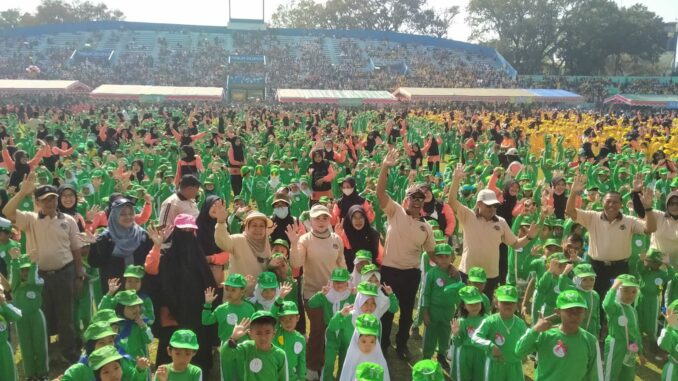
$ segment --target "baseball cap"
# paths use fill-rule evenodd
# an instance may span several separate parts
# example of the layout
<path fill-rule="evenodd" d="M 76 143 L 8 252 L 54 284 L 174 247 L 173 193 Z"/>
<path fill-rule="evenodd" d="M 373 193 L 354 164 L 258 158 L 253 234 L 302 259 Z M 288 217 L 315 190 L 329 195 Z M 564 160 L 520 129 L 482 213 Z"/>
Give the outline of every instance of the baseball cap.
<path fill-rule="evenodd" d="M 548 259 L 549 263 L 551 261 L 558 261 L 558 263 L 568 263 L 570 260 L 561 252 L 557 252 L 559 253 L 554 253 L 550 255 L 549 255 Z"/>
<path fill-rule="evenodd" d="M 495 192 L 489 189 L 484 189 L 480 190 L 477 196 L 477 202 L 481 202 L 487 206 L 498 205 L 500 204 L 499 200 L 498 200 Z"/>
<path fill-rule="evenodd" d="M 379 320 L 374 315 L 370 314 L 362 314 L 357 317 L 355 324 L 356 329 L 360 335 L 364 335 L 379 336 L 380 330 L 380 324 Z"/>
<path fill-rule="evenodd" d="M 116 312 L 112 309 L 101 309 L 96 312 L 92 318 L 92 323 L 100 322 L 104 322 L 110 325 L 115 324 L 119 324 L 125 320 L 117 316 Z"/>
<path fill-rule="evenodd" d="M 379 271 L 379 267 L 378 269 L 377 265 L 371 263 L 362 267 L 360 274 L 363 275 L 373 272 L 377 272 Z"/>
<path fill-rule="evenodd" d="M 265 271 L 267 272 L 262 272 L 258 277 L 258 285 L 263 289 L 275 289 L 279 286 L 277 278 L 275 274 L 271 272 Z"/>
<path fill-rule="evenodd" d="M 645 258 L 647 260 L 657 262 L 662 262 L 663 260 L 663 255 L 661 251 L 651 248 L 647 251 Z"/>
<path fill-rule="evenodd" d="M 596 277 L 597 274 L 595 272 L 590 264 L 579 264 L 573 269 L 574 275 L 580 278 L 589 277 Z"/>
<path fill-rule="evenodd" d="M 464 286 L 458 291 L 460 299 L 466 304 L 474 304 L 483 302 L 482 296 L 479 290 L 474 286 Z"/>
<path fill-rule="evenodd" d="M 635 276 L 628 274 L 620 274 L 616 279 L 621 281 L 622 283 L 621 285 L 624 287 L 639 287 L 639 284 Z"/>
<path fill-rule="evenodd" d="M 325 215 L 329 217 L 331 217 L 331 215 L 327 207 L 321 204 L 314 204 L 310 210 L 310 217 L 312 218 L 316 218 Z"/>
<path fill-rule="evenodd" d="M 470 282 L 481 283 L 485 283 L 487 282 L 487 278 L 486 273 L 484 269 L 480 267 L 472 267 L 468 272 L 468 279 Z"/>
<path fill-rule="evenodd" d="M 89 325 L 85 331 L 83 336 L 86 341 L 98 340 L 106 337 L 115 336 L 116 334 L 111 328 L 110 324 L 104 321 L 98 321 L 100 322 L 95 322 Z"/>
<path fill-rule="evenodd" d="M 246 226 L 252 221 L 256 219 L 260 219 L 265 221 L 266 223 L 266 227 L 269 228 L 273 226 L 273 221 L 264 214 L 260 212 L 256 211 L 251 211 L 246 217 L 244 221 L 244 226 Z"/>
<path fill-rule="evenodd" d="M 129 265 L 125 270 L 123 276 L 124 277 L 132 277 L 141 279 L 144 277 L 145 273 L 144 267 L 139 265 Z"/>
<path fill-rule="evenodd" d="M 514 286 L 508 285 L 502 285 L 496 289 L 495 294 L 497 300 L 501 302 L 514 302 L 514 303 L 518 301 L 518 294 L 517 290 Z"/>
<path fill-rule="evenodd" d="M 420 361 L 416 363 L 412 369 L 412 381 L 444 381 L 444 376 L 441 367 L 439 363 L 429 359 L 425 359 Z"/>
<path fill-rule="evenodd" d="M 345 282 L 349 281 L 350 277 L 350 275 L 347 269 L 343 268 L 336 268 L 332 271 L 330 280 L 333 281 L 341 282 Z"/>
<path fill-rule="evenodd" d="M 198 229 L 198 226 L 196 224 L 196 220 L 194 216 L 187 214 L 182 213 L 182 214 L 177 215 L 174 220 L 174 225 L 176 228 L 185 229 Z"/>
<path fill-rule="evenodd" d="M 374 284 L 366 281 L 360 283 L 357 288 L 357 292 L 367 296 L 371 296 L 375 297 L 378 296 L 378 290 L 377 285 Z"/>
<path fill-rule="evenodd" d="M 354 263 L 356 261 L 361 261 L 365 260 L 372 261 L 372 254 L 371 252 L 367 250 L 361 249 L 361 250 L 356 251 Z"/>
<path fill-rule="evenodd" d="M 434 251 L 435 251 L 435 255 L 452 255 L 452 247 L 448 244 L 438 244 L 437 246 L 436 244 Z"/>
<path fill-rule="evenodd" d="M 269 320 L 271 324 L 275 325 L 277 321 L 276 317 L 269 311 L 265 310 L 260 310 L 253 313 L 250 318 L 251 324 L 258 320 Z"/>
<path fill-rule="evenodd" d="M 240 274 L 236 273 L 232 274 L 230 274 L 224 283 L 225 286 L 228 286 L 236 288 L 244 288 L 247 286 L 247 282 L 244 276 Z"/>
<path fill-rule="evenodd" d="M 111 345 L 107 345 L 92 352 L 89 357 L 89 364 L 93 371 L 97 371 L 107 364 L 112 362 L 122 360 L 122 355 L 119 354 L 117 349 Z"/>
<path fill-rule="evenodd" d="M 55 187 L 51 185 L 41 185 L 37 187 L 36 187 L 34 191 L 34 197 L 38 200 L 42 200 L 50 196 L 57 196 L 58 198 L 58 189 Z"/>
<path fill-rule="evenodd" d="M 284 203 L 289 206 L 290 205 L 290 201 L 286 198 L 281 196 L 277 197 L 271 202 L 271 205 L 275 205 L 276 203 L 280 202 Z"/>
<path fill-rule="evenodd" d="M 557 298 L 556 305 L 557 309 L 566 309 L 580 307 L 589 309 L 582 295 L 578 291 L 574 290 L 565 290 L 560 293 Z"/>
<path fill-rule="evenodd" d="M 284 301 L 282 306 L 279 311 L 278 315 L 279 317 L 284 316 L 299 315 L 299 311 L 297 306 L 295 302 L 291 301 Z"/>
<path fill-rule="evenodd" d="M 277 239 L 275 240 L 274 240 L 271 246 L 275 246 L 277 245 L 282 246 L 288 249 L 289 251 L 289 244 L 286 240 L 282 239 Z"/>
<path fill-rule="evenodd" d="M 560 242 L 558 239 L 552 238 L 550 238 L 545 241 L 544 246 L 545 247 L 549 246 L 553 246 L 562 247 Z"/>
<path fill-rule="evenodd" d="M 356 381 L 383 381 L 384 375 L 384 371 L 383 367 L 375 363 L 367 362 L 363 362 L 357 366 L 356 371 Z"/>
<path fill-rule="evenodd" d="M 193 331 L 185 329 L 180 329 L 173 333 L 170 339 L 170 347 L 175 348 L 197 350 L 199 349 L 199 345 L 196 334 Z"/>
<path fill-rule="evenodd" d="M 143 304 L 142 300 L 137 294 L 135 290 L 125 290 L 117 293 L 115 297 L 117 303 L 126 306 L 131 306 Z"/>

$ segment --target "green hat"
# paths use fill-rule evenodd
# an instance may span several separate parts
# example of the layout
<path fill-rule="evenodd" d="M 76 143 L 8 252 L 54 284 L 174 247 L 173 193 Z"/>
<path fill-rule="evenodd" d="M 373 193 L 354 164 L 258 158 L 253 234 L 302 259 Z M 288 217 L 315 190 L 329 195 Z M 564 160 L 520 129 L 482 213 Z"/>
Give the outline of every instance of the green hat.
<path fill-rule="evenodd" d="M 139 265 L 129 265 L 125 270 L 123 276 L 126 277 L 132 277 L 136 278 L 143 279 L 145 272 L 144 267 Z"/>
<path fill-rule="evenodd" d="M 86 341 L 98 340 L 106 337 L 115 336 L 116 334 L 111 328 L 110 324 L 104 321 L 100 321 L 91 324 L 88 326 L 83 335 Z"/>
<path fill-rule="evenodd" d="M 544 246 L 545 247 L 549 246 L 553 246 L 562 247 L 561 244 L 561 243 L 558 239 L 554 238 L 550 238 L 545 241 Z"/>
<path fill-rule="evenodd" d="M 364 335 L 379 336 L 381 329 L 379 320 L 374 315 L 370 314 L 362 314 L 357 317 L 355 324 L 356 329 L 360 335 Z"/>
<path fill-rule="evenodd" d="M 678 299 L 675 300 L 669 304 L 668 309 L 674 311 L 678 311 Z"/>
<path fill-rule="evenodd" d="M 143 304 L 143 300 L 138 296 L 135 290 L 125 290 L 117 293 L 115 297 L 117 303 L 121 304 L 125 306 L 130 306 L 139 305 Z"/>
<path fill-rule="evenodd" d="M 284 301 L 282 306 L 279 311 L 278 315 L 279 317 L 284 316 L 299 315 L 299 311 L 297 306 L 295 302 L 289 301 Z"/>
<path fill-rule="evenodd" d="M 578 291 L 574 290 L 564 290 L 558 295 L 556 303 L 556 307 L 559 309 L 566 309 L 578 307 L 586 308 L 589 309 L 584 298 Z"/>
<path fill-rule="evenodd" d="M 343 268 L 336 268 L 332 271 L 330 280 L 332 281 L 343 282 L 348 282 L 350 278 L 350 274 L 347 269 Z"/>
<path fill-rule="evenodd" d="M 196 334 L 192 331 L 187 329 L 182 329 L 174 332 L 170 339 L 170 346 L 173 348 L 197 350 L 199 349 L 199 345 Z"/>
<path fill-rule="evenodd" d="M 371 296 L 375 297 L 378 296 L 378 288 L 375 284 L 365 281 L 359 284 L 357 288 L 357 292 L 367 296 Z"/>
<path fill-rule="evenodd" d="M 361 261 L 364 260 L 372 261 L 372 254 L 371 252 L 367 250 L 361 249 L 362 250 L 358 250 L 355 255 L 355 260 Z"/>
<path fill-rule="evenodd" d="M 624 287 L 639 287 L 639 284 L 635 276 L 628 274 L 620 274 L 616 279 L 621 281 L 622 282 L 621 286 Z"/>
<path fill-rule="evenodd" d="M 440 226 L 437 220 L 433 219 L 430 219 L 426 221 L 431 227 L 437 227 L 439 228 Z"/>
<path fill-rule="evenodd" d="M 434 230 L 434 239 L 436 243 L 445 243 L 447 240 L 443 231 L 439 230 Z"/>
<path fill-rule="evenodd" d="M 232 273 L 234 274 L 230 274 L 224 283 L 225 286 L 228 286 L 236 288 L 246 288 L 247 286 L 247 281 L 243 275 L 236 273 Z"/>
<path fill-rule="evenodd" d="M 487 278 L 486 273 L 484 269 L 480 267 L 474 267 L 468 270 L 468 279 L 470 282 L 481 283 L 485 283 L 487 282 Z"/>
<path fill-rule="evenodd" d="M 562 252 L 558 252 L 550 255 L 547 259 L 549 262 L 552 261 L 558 261 L 558 263 L 568 263 L 570 260 Z"/>
<path fill-rule="evenodd" d="M 276 275 L 272 272 L 265 271 L 267 272 L 262 272 L 258 277 L 258 285 L 263 289 L 274 289 L 278 288 L 279 284 Z"/>
<path fill-rule="evenodd" d="M 495 294 L 497 300 L 501 302 L 512 302 L 516 303 L 518 300 L 518 293 L 517 289 L 513 286 L 509 285 L 502 285 L 496 289 Z"/>
<path fill-rule="evenodd" d="M 672 188 L 678 188 L 678 177 L 674 177 L 674 178 L 671 183 L 670 186 Z"/>
<path fill-rule="evenodd" d="M 276 317 L 269 311 L 265 310 L 260 310 L 253 313 L 250 319 L 250 322 L 253 323 L 257 320 L 262 319 L 268 319 L 272 320 L 274 326 L 277 321 Z"/>
<path fill-rule="evenodd" d="M 449 255 L 451 256 L 453 251 L 451 246 L 448 244 L 438 244 L 437 246 L 436 244 L 434 251 L 435 251 L 435 255 Z"/>
<path fill-rule="evenodd" d="M 458 291 L 460 299 L 466 304 L 472 304 L 481 303 L 483 300 L 482 296 L 479 290 L 474 286 L 464 286 Z"/>
<path fill-rule="evenodd" d="M 328 203 L 330 202 L 330 198 L 327 196 L 321 196 L 318 201 L 319 203 L 323 204 Z"/>
<path fill-rule="evenodd" d="M 273 246 L 277 245 L 282 246 L 288 249 L 289 251 L 289 244 L 286 240 L 282 239 L 277 239 L 273 241 L 272 246 Z"/>
<path fill-rule="evenodd" d="M 112 362 L 121 360 L 123 355 L 120 355 L 115 347 L 111 345 L 107 345 L 92 352 L 89 356 L 89 364 L 92 369 L 96 372 L 104 366 Z"/>
<path fill-rule="evenodd" d="M 109 325 L 118 324 L 125 320 L 117 316 L 116 312 L 112 309 L 101 309 L 96 312 L 92 318 L 92 323 L 101 322 L 105 322 Z"/>
<path fill-rule="evenodd" d="M 579 264 L 573 269 L 574 275 L 580 278 L 589 277 L 596 277 L 597 275 L 594 270 L 592 266 L 589 264 L 583 263 L 585 264 Z"/>
<path fill-rule="evenodd" d="M 369 362 L 363 362 L 356 367 L 356 373 L 355 377 L 356 381 L 383 381 L 384 375 L 384 371 L 383 367 L 377 364 Z"/>
<path fill-rule="evenodd" d="M 647 252 L 645 258 L 647 260 L 657 262 L 662 262 L 663 260 L 663 253 L 656 249 L 650 248 Z"/>
<path fill-rule="evenodd" d="M 20 256 L 18 260 L 19 262 L 19 267 L 20 269 L 29 268 L 33 265 L 33 263 L 30 258 L 27 254 L 24 254 Z"/>
<path fill-rule="evenodd" d="M 420 361 L 416 363 L 412 369 L 412 381 L 444 381 L 444 377 L 443 373 L 442 368 L 439 363 L 429 359 L 425 359 Z"/>
<path fill-rule="evenodd" d="M 377 272 L 379 271 L 379 267 L 378 269 L 377 265 L 371 263 L 364 266 L 363 267 L 360 272 L 361 275 L 364 275 L 373 272 Z"/>

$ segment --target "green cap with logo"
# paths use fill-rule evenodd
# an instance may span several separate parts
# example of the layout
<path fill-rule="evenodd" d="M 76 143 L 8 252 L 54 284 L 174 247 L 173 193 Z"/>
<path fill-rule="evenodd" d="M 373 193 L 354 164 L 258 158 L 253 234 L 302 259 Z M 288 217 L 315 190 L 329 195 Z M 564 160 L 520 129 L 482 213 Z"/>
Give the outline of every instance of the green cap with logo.
<path fill-rule="evenodd" d="M 96 312 L 92 318 L 92 323 L 100 322 L 104 322 L 110 325 L 114 324 L 118 324 L 124 321 L 124 319 L 120 318 L 113 309 L 101 309 Z"/>
<path fill-rule="evenodd" d="M 357 292 L 367 296 L 371 296 L 374 297 L 378 296 L 378 287 L 377 285 L 370 282 L 365 281 L 360 283 L 359 284 L 357 288 Z"/>
<path fill-rule="evenodd" d="M 257 311 L 252 314 L 250 319 L 251 323 L 253 323 L 258 320 L 265 319 L 272 320 L 272 323 L 275 324 L 277 320 L 275 316 L 269 311 L 265 310 L 260 310 L 258 311 Z"/>
<path fill-rule="evenodd" d="M 559 252 L 549 255 L 548 260 L 549 262 L 553 261 L 557 261 L 559 263 L 568 263 L 570 260 L 562 252 Z"/>
<path fill-rule="evenodd" d="M 433 219 L 430 219 L 426 221 L 432 228 L 439 228 L 440 226 L 437 220 Z"/>
<path fill-rule="evenodd" d="M 282 306 L 279 311 L 278 315 L 279 317 L 284 316 L 299 315 L 299 311 L 296 303 L 292 301 L 284 301 Z"/>
<path fill-rule="evenodd" d="M 472 267 L 468 272 L 468 279 L 470 282 L 479 283 L 486 283 L 487 281 L 487 277 L 486 273 L 484 269 L 480 267 Z"/>
<path fill-rule="evenodd" d="M 266 271 L 261 273 L 258 278 L 258 284 L 260 288 L 265 289 L 276 289 L 279 285 L 278 280 L 275 274 L 271 272 Z"/>
<path fill-rule="evenodd" d="M 366 260 L 368 261 L 372 261 L 372 254 L 371 252 L 367 250 L 362 249 L 357 251 L 355 255 L 355 259 L 354 263 L 357 261 L 362 261 Z"/>
<path fill-rule="evenodd" d="M 616 279 L 621 281 L 621 286 L 624 287 L 639 287 L 639 283 L 636 278 L 635 276 L 628 274 L 620 274 Z"/>
<path fill-rule="evenodd" d="M 236 288 L 246 288 L 247 284 L 247 280 L 246 279 L 242 274 L 234 273 L 233 274 L 229 274 L 228 278 L 225 280 L 224 285 Z"/>
<path fill-rule="evenodd" d="M 660 264 L 663 260 L 663 256 L 662 252 L 656 249 L 650 248 L 647 252 L 645 258 L 646 260 L 656 262 L 660 262 Z"/>
<path fill-rule="evenodd" d="M 173 333 L 170 339 L 170 346 L 173 348 L 183 349 L 198 350 L 199 346 L 197 335 L 193 331 L 186 329 L 180 329 Z"/>
<path fill-rule="evenodd" d="M 138 296 L 136 290 L 125 290 L 117 293 L 115 297 L 117 303 L 126 306 L 130 306 L 139 305 L 143 304 L 143 300 Z"/>
<path fill-rule="evenodd" d="M 554 238 L 550 238 L 546 240 L 543 246 L 546 248 L 546 247 L 551 246 L 562 247 L 561 244 L 561 242 L 557 239 Z"/>
<path fill-rule="evenodd" d="M 420 361 L 416 363 L 412 369 L 412 381 L 444 381 L 444 377 L 443 373 L 442 368 L 438 362 L 429 359 L 425 359 Z"/>
<path fill-rule="evenodd" d="M 458 291 L 460 299 L 466 304 L 472 304 L 481 303 L 483 300 L 482 296 L 479 290 L 474 286 L 464 286 Z"/>
<path fill-rule="evenodd" d="M 565 290 L 560 293 L 557 298 L 556 305 L 557 309 L 566 309 L 579 307 L 589 309 L 584 298 L 578 291 L 574 290 Z"/>
<path fill-rule="evenodd" d="M 591 277 L 596 277 L 597 274 L 595 272 L 593 268 L 590 264 L 585 263 L 583 264 L 579 264 L 573 269 L 574 275 L 580 278 Z"/>
<path fill-rule="evenodd" d="M 363 266 L 360 272 L 361 275 L 364 275 L 373 272 L 378 272 L 379 270 L 379 268 L 374 264 L 368 264 L 364 266 Z"/>
<path fill-rule="evenodd" d="M 516 303 L 518 300 L 518 293 L 517 289 L 513 286 L 509 285 L 502 285 L 495 290 L 495 295 L 496 299 L 500 302 L 511 302 Z"/>
<path fill-rule="evenodd" d="M 350 274 L 347 269 L 343 268 L 336 268 L 332 271 L 330 280 L 332 281 L 343 282 L 348 282 L 350 278 Z"/>
<path fill-rule="evenodd" d="M 438 244 L 445 243 L 447 240 L 443 231 L 439 230 L 434 230 L 434 241 Z"/>
<path fill-rule="evenodd" d="M 126 268 L 123 275 L 125 277 L 132 277 L 141 279 L 144 277 L 145 273 L 144 267 L 139 265 L 130 265 L 126 267 Z"/>
<path fill-rule="evenodd" d="M 451 256 L 453 251 L 452 248 L 449 244 L 437 244 L 435 247 L 434 252 L 435 250 L 435 255 L 447 255 Z"/>
<path fill-rule="evenodd" d="M 289 251 L 289 244 L 286 240 L 282 239 L 277 239 L 273 241 L 272 246 L 276 246 L 277 245 L 282 246 L 288 249 Z"/>
<path fill-rule="evenodd" d="M 112 329 L 109 323 L 104 321 L 100 321 L 91 324 L 88 326 L 83 335 L 84 339 L 88 341 L 98 340 L 106 337 L 115 336 L 116 334 Z"/>
<path fill-rule="evenodd" d="M 355 323 L 356 329 L 360 335 L 364 335 L 379 336 L 380 330 L 380 321 L 374 315 L 370 314 L 362 314 L 358 316 Z"/>
<path fill-rule="evenodd" d="M 356 381 L 383 381 L 384 377 L 384 371 L 383 367 L 375 363 L 367 362 L 363 362 L 357 366 L 356 371 Z"/>
<path fill-rule="evenodd" d="M 96 372 L 104 366 L 115 361 L 118 361 L 122 359 L 122 355 L 119 354 L 117 349 L 112 345 L 107 345 L 92 352 L 89 356 L 89 364 L 92 369 Z"/>

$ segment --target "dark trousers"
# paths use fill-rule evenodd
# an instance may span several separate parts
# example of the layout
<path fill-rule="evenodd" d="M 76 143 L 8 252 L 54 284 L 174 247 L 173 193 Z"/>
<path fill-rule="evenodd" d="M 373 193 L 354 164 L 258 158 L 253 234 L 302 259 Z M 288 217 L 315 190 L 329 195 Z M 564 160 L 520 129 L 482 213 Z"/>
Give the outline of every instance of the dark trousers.
<path fill-rule="evenodd" d="M 504 244 L 500 244 L 499 249 L 499 284 L 505 284 L 507 279 L 508 271 L 508 246 Z"/>
<path fill-rule="evenodd" d="M 500 277 L 495 277 L 493 278 L 487 278 L 487 280 L 483 292 L 489 299 L 492 304 L 495 289 L 500 285 Z M 460 271 L 461 278 L 463 283 L 468 283 L 468 275 Z"/>
<path fill-rule="evenodd" d="M 78 351 L 76 347 L 76 343 L 74 321 L 73 315 L 74 311 L 74 289 L 75 271 L 74 264 L 71 263 L 61 269 L 56 271 L 40 271 L 39 275 L 43 278 L 44 282 L 42 305 L 42 309 L 46 319 L 49 334 L 58 334 L 58 345 L 59 351 L 66 360 L 73 362 L 77 361 L 78 355 Z"/>
<path fill-rule="evenodd" d="M 398 324 L 399 327 L 396 336 L 396 346 L 403 349 L 407 344 L 413 319 L 413 309 L 421 277 L 421 273 L 419 269 L 414 269 L 402 270 L 382 265 L 381 270 L 382 283 L 389 285 L 393 290 L 399 301 L 400 307 L 400 318 Z M 390 336 L 393 324 L 394 314 L 387 311 L 381 319 L 382 325 L 382 347 L 390 346 Z"/>
<path fill-rule="evenodd" d="M 241 175 L 232 175 L 230 176 L 232 191 L 233 189 L 234 196 L 236 196 L 240 194 L 242 189 L 242 181 L 243 179 Z"/>
<path fill-rule="evenodd" d="M 602 307 L 602 303 L 608 290 L 609 290 L 616 277 L 622 274 L 626 274 L 629 272 L 628 261 L 621 261 L 609 262 L 607 265 L 605 262 L 589 259 L 590 262 L 596 274 L 596 277 L 594 286 L 594 290 L 599 294 L 601 303 L 600 312 L 602 325 L 606 325 L 606 319 L 604 311 Z"/>

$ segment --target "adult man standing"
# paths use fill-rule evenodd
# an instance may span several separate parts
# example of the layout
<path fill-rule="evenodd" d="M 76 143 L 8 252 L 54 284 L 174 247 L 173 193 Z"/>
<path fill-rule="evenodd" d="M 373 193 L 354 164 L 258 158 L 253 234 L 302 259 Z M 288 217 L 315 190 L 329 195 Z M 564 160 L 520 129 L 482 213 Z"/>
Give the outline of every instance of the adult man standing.
<path fill-rule="evenodd" d="M 535 238 L 537 233 L 537 225 L 532 223 L 529 228 L 527 234 L 521 238 L 516 237 L 507 223 L 503 218 L 496 215 L 497 208 L 500 204 L 495 192 L 489 189 L 483 189 L 478 192 L 475 210 L 470 209 L 458 201 L 457 197 L 460 183 L 465 175 L 462 164 L 458 164 L 454 172 L 448 201 L 463 229 L 463 250 L 460 268 L 462 279 L 466 282 L 466 272 L 473 267 L 481 267 L 486 271 L 487 281 L 484 292 L 491 300 L 495 289 L 500 284 L 499 273 L 499 245 L 503 243 L 516 249 L 522 248 Z"/>
<path fill-rule="evenodd" d="M 422 252 L 426 251 L 431 257 L 434 253 L 435 243 L 432 227 L 421 218 L 421 210 L 425 197 L 424 192 L 417 186 L 410 186 L 406 192 L 407 202 L 407 210 L 392 200 L 386 192 L 389 171 L 396 164 L 398 156 L 396 149 L 391 149 L 383 160 L 376 191 L 380 207 L 388 218 L 388 226 L 385 243 L 385 253 L 381 269 L 382 281 L 385 285 L 391 286 L 400 303 L 400 313 L 399 328 L 396 338 L 396 349 L 399 356 L 404 359 L 409 358 L 409 351 L 407 345 L 411 325 L 414 303 L 421 277 L 419 266 Z M 386 349 L 390 344 L 390 336 L 394 314 L 387 312 L 382 318 L 382 348 Z"/>
<path fill-rule="evenodd" d="M 81 249 L 85 244 L 79 233 L 76 221 L 71 216 L 58 211 L 57 188 L 51 185 L 41 185 L 36 188 L 36 172 L 31 172 L 22 183 L 19 191 L 4 207 L 3 212 L 26 236 L 27 252 L 37 264 L 40 276 L 44 281 L 42 309 L 45 315 L 50 332 L 56 332 L 59 336 L 59 350 L 51 357 L 54 361 L 53 367 L 63 369 L 78 359 L 73 315 L 75 296 L 81 292 L 85 278 L 81 255 Z M 17 208 L 24 198 L 28 197 L 33 193 L 38 212 L 19 211 Z"/>
<path fill-rule="evenodd" d="M 634 234 L 650 234 L 656 231 L 656 217 L 652 210 L 653 195 L 651 189 L 645 188 L 641 195 L 641 201 L 646 212 L 644 222 L 636 217 L 626 216 L 621 213 L 622 201 L 622 195 L 615 191 L 608 191 L 603 198 L 603 211 L 599 212 L 576 209 L 576 196 L 584 190 L 587 179 L 585 175 L 577 175 L 574 179 L 566 206 L 566 212 L 573 220 L 586 228 L 589 233 L 589 247 L 588 254 L 589 260 L 594 270 L 597 275 L 594 288 L 600 295 L 605 295 L 611 285 L 611 281 L 619 275 L 629 273 L 628 263 L 632 250 L 632 238 Z"/>
<path fill-rule="evenodd" d="M 200 214 L 195 199 L 199 191 L 201 183 L 193 174 L 182 175 L 177 192 L 173 194 L 163 201 L 160 209 L 159 218 L 159 228 L 164 229 L 166 238 L 171 233 L 175 217 L 180 214 L 187 214 L 196 217 Z"/>

